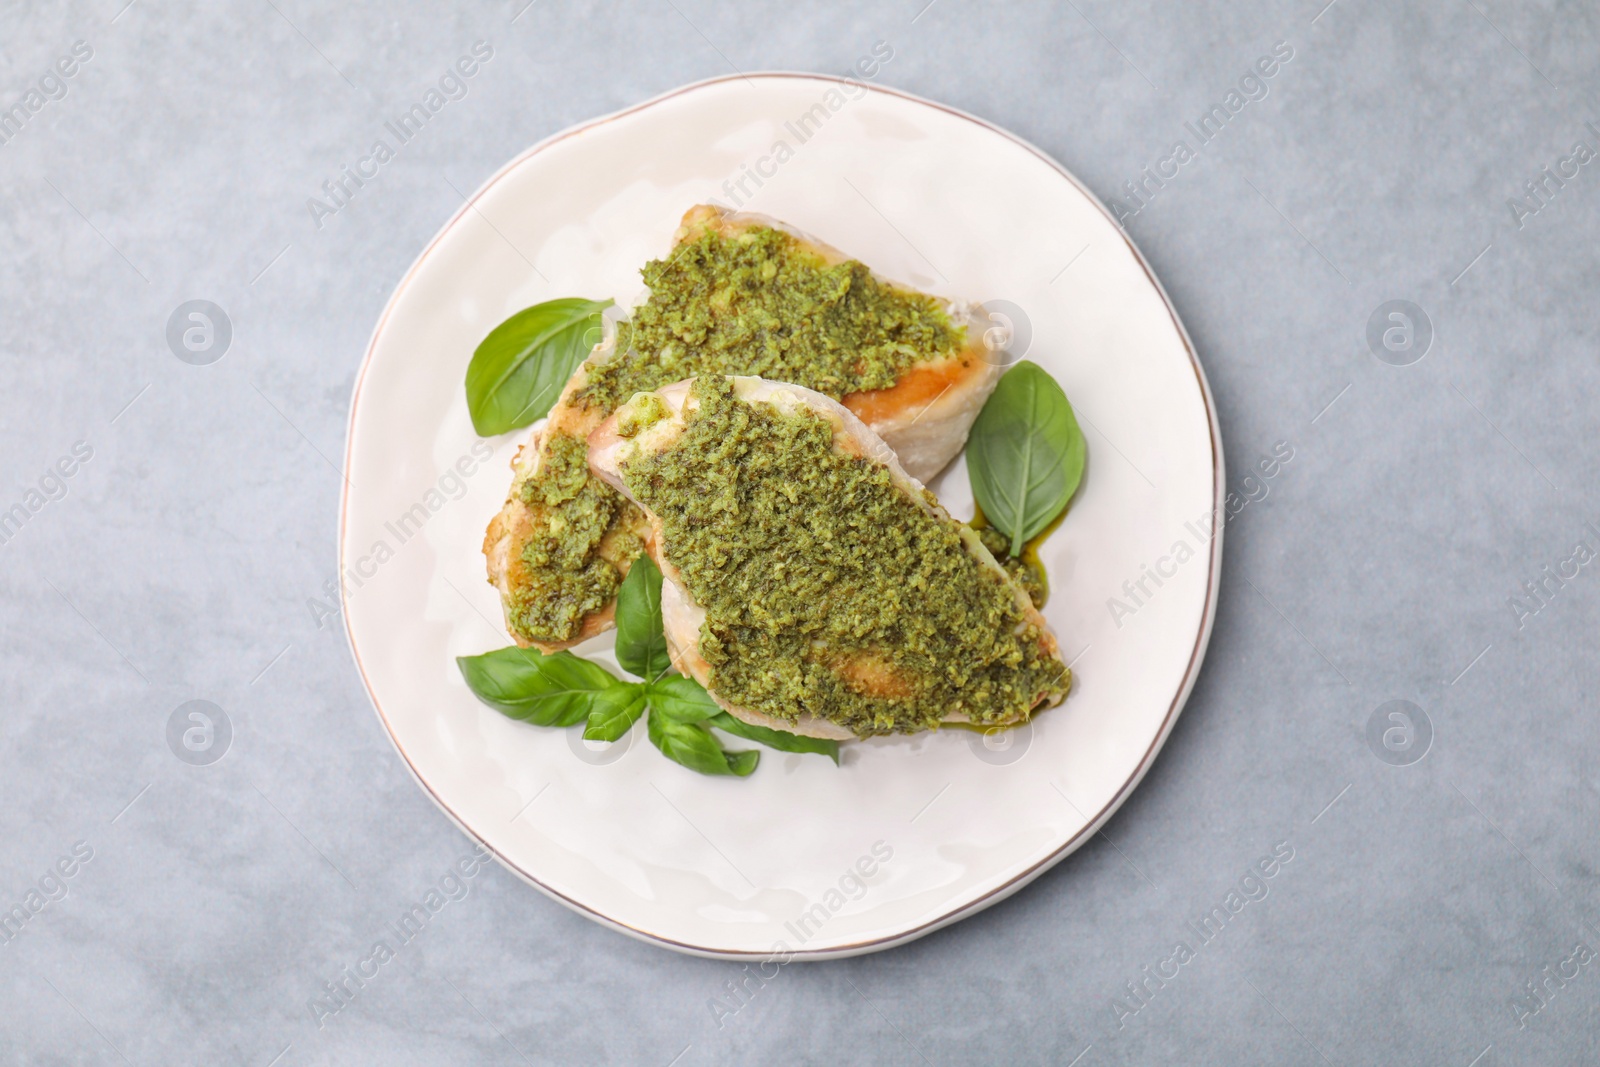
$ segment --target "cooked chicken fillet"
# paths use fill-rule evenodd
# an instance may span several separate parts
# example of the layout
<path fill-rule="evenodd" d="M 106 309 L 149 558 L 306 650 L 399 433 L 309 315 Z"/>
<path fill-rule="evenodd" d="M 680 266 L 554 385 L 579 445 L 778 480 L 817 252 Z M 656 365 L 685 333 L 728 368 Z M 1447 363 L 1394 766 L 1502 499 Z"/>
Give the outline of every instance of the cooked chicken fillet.
<path fill-rule="evenodd" d="M 632 373 L 650 388 L 680 375 L 661 371 L 667 360 L 681 365 L 682 376 L 702 371 L 733 372 L 756 370 L 761 356 L 752 344 L 748 364 L 738 351 L 718 353 L 716 364 L 697 366 L 680 351 L 642 351 L 628 343 L 634 336 L 625 324 L 608 335 L 577 370 L 544 423 L 537 425 L 512 462 L 514 478 L 505 506 L 489 525 L 483 547 L 490 581 L 501 593 L 509 631 L 518 644 L 549 652 L 569 647 L 611 628 L 616 587 L 651 535 L 638 511 L 617 501 L 605 501 L 566 498 L 562 488 L 540 489 L 539 480 L 562 482 L 562 472 L 550 468 L 573 457 L 552 455 L 564 440 L 582 439 L 633 391 L 624 384 Z M 912 476 L 926 480 L 936 474 L 960 451 L 972 424 L 998 380 L 1002 368 L 984 340 L 993 323 L 981 306 L 939 301 L 938 306 L 960 340 L 949 355 L 910 363 L 886 387 L 843 392 L 841 402 L 889 445 Z M 759 215 L 728 213 L 706 204 L 687 211 L 672 242 L 675 251 L 713 237 L 735 242 L 775 231 L 788 234 L 795 248 L 830 267 L 851 263 L 843 253 Z M 572 536 L 574 507 L 589 536 L 581 554 L 559 544 Z M 872 275 L 881 290 L 924 301 L 931 298 Z M 761 366 L 769 378 L 781 375 L 783 367 Z M 622 370 L 608 366 L 618 359 L 629 361 Z M 777 323 L 773 332 L 786 332 L 791 324 Z M 706 294 L 713 307 L 723 294 Z"/>
<path fill-rule="evenodd" d="M 810 710 L 783 718 L 745 707 L 727 696 L 701 646 L 707 635 L 707 609 L 696 601 L 682 570 L 686 562 L 675 536 L 637 490 L 662 480 L 651 468 L 638 467 L 641 458 L 669 456 L 678 451 L 703 401 L 690 379 L 635 397 L 591 432 L 589 458 L 592 471 L 643 509 L 651 527 L 648 544 L 663 574 L 662 614 L 673 665 L 705 686 L 719 705 L 744 722 L 820 738 L 849 739 L 869 733 L 899 732 L 893 729 L 856 730 Z M 1008 615 L 1018 641 L 1034 643 L 1016 674 L 1024 696 L 1002 713 L 957 706 L 942 712 L 941 722 L 1006 726 L 1026 721 L 1034 708 L 1059 702 L 1070 684 L 1070 673 L 1061 661 L 1055 636 L 1024 590 L 1012 580 L 971 530 L 951 518 L 921 483 L 907 473 L 887 444 L 844 405 L 802 387 L 750 377 L 731 377 L 732 396 L 752 408 L 765 407 L 782 414 L 811 413 L 831 425 L 833 452 L 886 469 L 891 485 L 920 512 L 957 534 L 960 546 L 978 566 L 968 570 L 1010 600 Z M 910 695 L 918 688 L 918 680 L 897 664 L 895 648 L 819 656 L 850 692 L 887 702 Z M 707 500 L 707 509 L 756 509 L 763 493 L 772 488 L 797 507 L 816 506 L 811 490 L 778 473 L 767 474 L 760 455 L 752 461 L 747 454 L 730 481 L 737 486 L 737 502 Z M 787 569 L 808 564 L 780 539 L 748 554 L 729 552 L 726 566 L 748 580 L 758 569 L 780 584 Z M 901 610 L 914 612 L 941 592 L 907 587 L 897 594 Z M 760 625 L 743 617 L 723 629 Z M 694 454 L 685 464 L 717 463 Z M 840 582 L 853 581 L 846 564 Z M 853 530 L 848 522 L 841 527 L 849 539 Z M 854 546 L 840 545 L 841 559 Z M 639 480 L 630 487 L 630 468 Z M 831 565 L 830 558 L 809 565 Z"/>
<path fill-rule="evenodd" d="M 536 647 L 547 653 L 565 649 L 604 632 L 614 626 L 615 590 L 602 598 L 574 599 L 557 586 L 548 573 L 536 573 L 525 556 L 530 545 L 564 520 L 558 509 L 536 498 L 525 500 L 521 492 L 553 459 L 548 443 L 563 436 L 583 441 L 603 419 L 597 410 L 566 404 L 566 398 L 582 385 L 583 372 L 580 368 L 547 418 L 518 449 L 512 461 L 513 481 L 507 501 L 488 526 L 483 546 L 490 583 L 500 592 L 508 629 L 520 647 Z M 649 548 L 650 527 L 636 508 L 622 507 L 609 519 L 593 555 L 615 571 L 617 586 L 641 551 Z M 568 614 L 577 620 L 576 630 L 562 641 L 529 640 L 511 616 L 520 596 L 538 594 L 544 602 L 569 606 Z M 582 573 L 582 565 L 566 568 Z"/>
<path fill-rule="evenodd" d="M 920 481 L 929 480 L 946 466 L 962 448 L 973 423 L 1000 378 L 1002 369 L 996 353 L 986 347 L 985 337 L 994 324 L 981 305 L 952 302 L 945 307 L 952 323 L 966 329 L 965 345 L 958 353 L 943 359 L 913 365 L 889 388 L 845 394 L 839 400 L 892 448 L 905 470 Z M 851 258 L 835 248 L 799 232 L 777 220 L 754 213 L 730 213 L 710 205 L 700 205 L 687 211 L 673 242 L 676 247 L 710 230 L 731 238 L 760 226 L 787 232 L 830 265 L 846 262 Z M 910 293 L 915 290 L 879 277 L 885 285 Z"/>

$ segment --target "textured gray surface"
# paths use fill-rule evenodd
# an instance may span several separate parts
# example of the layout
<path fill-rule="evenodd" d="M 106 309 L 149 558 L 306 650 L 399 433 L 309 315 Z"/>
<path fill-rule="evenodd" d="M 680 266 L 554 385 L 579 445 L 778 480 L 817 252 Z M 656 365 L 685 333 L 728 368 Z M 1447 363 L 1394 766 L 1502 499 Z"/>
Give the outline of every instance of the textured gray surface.
<path fill-rule="evenodd" d="M 0 950 L 0 1061 L 7 1063 L 878 1063 L 1589 1063 L 1600 1046 L 1600 966 L 1573 946 L 1600 944 L 1595 928 L 1600 578 L 1587 566 L 1521 619 L 1508 600 L 1597 523 L 1600 163 L 1586 166 L 1520 221 L 1507 202 L 1581 141 L 1600 149 L 1600 7 L 1564 2 L 1063 3 L 981 7 L 953 0 L 820 8 L 675 0 L 625 9 L 552 2 L 347 8 L 295 0 L 102 1 L 0 10 L 0 107 L 24 96 L 81 39 L 94 54 L 0 151 L 0 508 L 11 507 L 81 440 L 93 454 L 0 550 L 4 746 L 0 746 L 0 898 L 44 904 Z M 896 53 L 878 80 L 970 110 L 1040 144 L 1107 199 L 1157 161 L 1280 40 L 1295 56 L 1127 225 L 1182 312 L 1214 385 L 1235 484 L 1250 461 L 1286 440 L 1296 456 L 1231 525 L 1216 633 L 1197 690 L 1155 770 L 1102 836 L 1012 900 L 909 947 L 854 961 L 787 968 L 719 1029 L 706 1003 L 739 968 L 671 955 L 600 929 L 490 866 L 336 1016 L 317 1027 L 306 1003 L 471 847 L 408 777 L 371 711 L 337 625 L 318 628 L 306 603 L 333 577 L 338 474 L 349 391 L 366 338 L 391 288 L 459 199 L 524 146 L 565 126 L 732 67 L 844 70 L 882 38 Z M 304 202 L 479 39 L 495 54 L 439 117 L 319 230 Z M 1426 358 L 1405 368 L 1379 362 L 1365 342 L 1368 316 L 1391 298 L 1419 303 L 1436 330 Z M 169 314 L 190 298 L 216 301 L 233 322 L 232 347 L 210 367 L 180 362 L 164 339 Z M 223 707 L 235 733 L 223 760 L 201 767 L 176 759 L 165 732 L 174 708 L 197 698 Z M 1373 710 L 1395 698 L 1421 706 L 1434 734 L 1422 761 L 1391 766 L 1366 741 Z M 1191 928 L 1279 841 L 1295 856 L 1208 946 Z M 1126 991 L 1184 940 L 1197 954 L 1141 1003 Z M 78 841 L 93 857 L 61 882 L 45 877 Z"/>

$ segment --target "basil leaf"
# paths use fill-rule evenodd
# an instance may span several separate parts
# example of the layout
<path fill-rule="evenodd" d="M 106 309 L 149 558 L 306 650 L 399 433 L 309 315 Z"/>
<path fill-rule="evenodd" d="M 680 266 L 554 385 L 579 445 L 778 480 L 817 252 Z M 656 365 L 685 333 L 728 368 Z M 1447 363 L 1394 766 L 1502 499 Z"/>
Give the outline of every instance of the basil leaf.
<path fill-rule="evenodd" d="M 645 686 L 634 683 L 624 683 L 599 693 L 593 698 L 583 735 L 584 739 L 614 742 L 626 734 L 643 714 L 647 706 Z"/>
<path fill-rule="evenodd" d="M 570 726 L 586 719 L 599 695 L 623 684 L 604 668 L 565 651 L 546 656 L 535 649 L 513 646 L 477 656 L 457 657 L 457 663 L 469 687 L 480 700 L 509 717 L 542 726 Z"/>
<path fill-rule="evenodd" d="M 665 715 L 651 714 L 647 721 L 647 732 L 652 743 L 670 759 L 702 774 L 748 776 L 755 768 L 760 759 L 757 751 L 729 752 L 722 749 L 714 737 L 702 725 L 679 722 Z"/>
<path fill-rule="evenodd" d="M 803 736 L 746 723 L 725 712 L 708 719 L 708 725 L 777 750 L 788 752 L 821 754 L 830 757 L 837 766 L 839 761 L 837 741 Z"/>
<path fill-rule="evenodd" d="M 601 337 L 600 312 L 612 304 L 612 300 L 594 301 L 578 298 L 564 298 L 536 304 L 508 318 L 488 334 L 475 350 L 465 376 L 465 390 L 473 427 L 480 436 L 493 436 L 527 425 L 546 415 L 574 370 Z"/>
<path fill-rule="evenodd" d="M 650 702 L 653 711 L 679 722 L 690 723 L 702 722 L 724 713 L 721 707 L 715 703 L 703 686 L 692 678 L 681 675 L 670 675 L 659 679 L 649 686 Z"/>
<path fill-rule="evenodd" d="M 634 560 L 619 590 L 615 615 L 617 627 L 615 654 L 620 666 L 651 683 L 663 675 L 671 665 L 662 623 L 661 606 L 662 573 L 649 555 L 642 555 Z"/>
<path fill-rule="evenodd" d="M 1020 557 L 1024 545 L 1044 530 L 1064 509 L 1081 481 L 1087 446 L 1063 390 L 1047 372 L 1029 360 L 1013 366 L 1002 378 L 974 424 L 966 447 L 969 476 L 976 502 L 990 522 L 1010 539 L 1010 555 Z"/>
<path fill-rule="evenodd" d="M 740 777 L 747 777 L 755 770 L 760 758 L 760 753 L 754 749 L 737 752 L 724 752 L 732 775 Z"/>

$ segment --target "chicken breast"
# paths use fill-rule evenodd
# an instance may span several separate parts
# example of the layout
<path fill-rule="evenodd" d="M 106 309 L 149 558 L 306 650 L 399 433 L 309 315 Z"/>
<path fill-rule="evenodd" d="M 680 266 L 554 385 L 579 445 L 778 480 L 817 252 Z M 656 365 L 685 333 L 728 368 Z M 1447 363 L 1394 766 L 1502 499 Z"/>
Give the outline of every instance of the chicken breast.
<path fill-rule="evenodd" d="M 1002 373 L 1000 353 L 989 350 L 986 339 L 995 325 L 979 303 L 946 302 L 945 311 L 951 322 L 966 331 L 963 347 L 946 358 L 912 365 L 888 388 L 847 393 L 840 400 L 894 450 L 906 472 L 925 482 L 941 471 L 962 449 L 972 425 Z M 673 241 L 676 248 L 710 231 L 729 239 L 762 227 L 786 232 L 830 266 L 850 261 L 844 253 L 777 220 L 754 213 L 732 213 L 708 204 L 688 210 Z M 912 294 L 917 291 L 873 274 L 885 287 Z"/>
<path fill-rule="evenodd" d="M 570 647 L 611 627 L 615 592 L 633 559 L 649 547 L 650 525 L 624 500 L 576 475 L 578 442 L 631 395 L 698 373 L 761 373 L 770 378 L 801 381 L 836 396 L 894 450 L 913 477 L 931 478 L 956 455 L 1003 370 L 986 343 L 992 322 L 980 306 L 941 301 L 878 277 L 837 250 L 761 216 L 729 213 L 704 204 L 687 211 L 674 238 L 673 255 L 646 268 L 650 297 L 607 335 L 575 373 L 545 422 L 536 427 L 513 461 L 513 481 L 505 506 L 488 526 L 484 546 L 489 580 L 501 593 L 508 629 L 518 644 L 550 651 Z M 864 345 L 858 353 L 837 350 L 840 336 Z M 710 263 L 743 270 L 739 278 L 722 277 Z"/>
<path fill-rule="evenodd" d="M 1018 724 L 1064 697 L 1071 679 L 1047 622 L 970 529 L 952 519 L 874 432 L 843 405 L 809 389 L 750 377 L 702 377 L 636 396 L 591 432 L 589 457 L 592 470 L 643 510 L 652 529 L 648 542 L 663 574 L 662 618 L 675 665 L 705 686 L 720 706 L 745 722 L 817 737 L 844 739 L 963 723 L 992 727 Z"/>

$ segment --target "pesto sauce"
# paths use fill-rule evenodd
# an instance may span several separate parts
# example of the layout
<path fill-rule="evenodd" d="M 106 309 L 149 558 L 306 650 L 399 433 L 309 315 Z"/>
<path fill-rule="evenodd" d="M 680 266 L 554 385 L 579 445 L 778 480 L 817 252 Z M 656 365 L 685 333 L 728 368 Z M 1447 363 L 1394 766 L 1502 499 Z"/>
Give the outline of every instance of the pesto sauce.
<path fill-rule="evenodd" d="M 1007 572 L 1027 593 L 1036 608 L 1042 608 L 1048 597 L 1048 584 L 1045 572 L 1035 553 L 1036 546 L 1043 536 L 1028 544 L 1021 558 L 1009 556 L 1010 539 L 986 522 L 980 511 L 969 526 L 978 536 L 983 544 Z"/>
<path fill-rule="evenodd" d="M 938 299 L 883 284 L 862 263 L 852 260 L 830 266 L 788 233 L 769 227 L 756 227 L 730 237 L 711 230 L 678 247 L 668 259 L 652 261 L 641 271 L 651 296 L 630 318 L 631 348 L 619 341 L 617 357 L 591 369 L 577 401 L 608 413 L 635 394 L 700 374 L 746 374 L 802 385 L 837 399 L 854 392 L 888 388 L 913 364 L 952 355 L 964 345 L 964 328 L 952 325 Z"/>
<path fill-rule="evenodd" d="M 930 515 L 893 482 L 887 467 L 833 451 L 833 425 L 813 412 L 788 413 L 738 400 L 726 378 L 701 375 L 691 390 L 700 405 L 689 413 L 682 434 L 664 451 L 633 456 L 621 469 L 630 493 L 661 520 L 665 557 L 677 567 L 691 597 L 707 610 L 699 641 L 716 695 L 736 705 L 792 723 L 804 712 L 844 725 L 860 736 L 936 728 L 947 713 L 964 710 L 979 726 L 1024 718 L 1039 699 L 1063 695 L 1070 680 L 1063 663 L 1040 648 L 1041 634 L 1019 606 L 1010 582 L 974 557 L 962 541 L 958 523 Z"/>
<path fill-rule="evenodd" d="M 622 437 L 629 438 L 636 436 L 642 430 L 666 417 L 670 413 L 665 403 L 652 392 L 639 397 L 639 402 L 631 405 L 618 421 L 617 434 Z"/>
<path fill-rule="evenodd" d="M 614 359 L 587 368 L 587 381 L 573 401 L 607 416 L 631 396 L 702 373 L 753 374 L 806 386 L 837 399 L 856 391 L 891 387 L 909 365 L 955 354 L 964 343 L 965 329 L 952 325 L 938 300 L 882 284 L 858 261 L 829 266 L 785 232 L 768 227 L 755 227 L 731 238 L 710 230 L 642 269 L 651 295 L 619 328 Z M 579 634 L 585 616 L 607 605 L 621 580 L 616 562 L 629 562 L 641 548 L 600 557 L 600 541 L 629 503 L 588 473 L 581 440 L 555 434 L 547 444 L 539 473 L 521 487 L 523 502 L 542 504 L 535 534 L 523 553 L 528 580 L 516 583 L 508 618 L 514 633 L 526 640 L 566 642 Z M 625 436 L 647 422 L 651 412 L 622 428 Z"/>
<path fill-rule="evenodd" d="M 586 615 L 603 608 L 615 595 L 622 577 L 619 567 L 599 554 L 601 542 L 624 508 L 633 507 L 618 492 L 589 475 L 586 440 L 565 434 L 553 434 L 546 443 L 537 472 L 518 487 L 519 498 L 544 520 L 535 523 L 535 532 L 523 549 L 522 560 L 528 578 L 513 595 L 507 621 L 515 634 L 526 640 L 562 642 L 577 636 Z"/>

